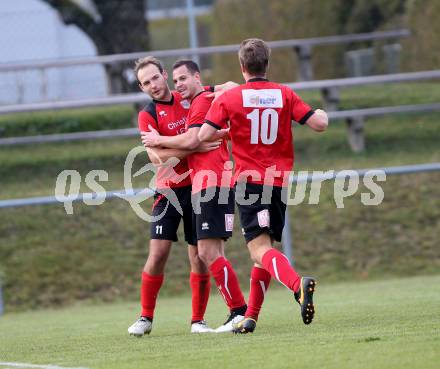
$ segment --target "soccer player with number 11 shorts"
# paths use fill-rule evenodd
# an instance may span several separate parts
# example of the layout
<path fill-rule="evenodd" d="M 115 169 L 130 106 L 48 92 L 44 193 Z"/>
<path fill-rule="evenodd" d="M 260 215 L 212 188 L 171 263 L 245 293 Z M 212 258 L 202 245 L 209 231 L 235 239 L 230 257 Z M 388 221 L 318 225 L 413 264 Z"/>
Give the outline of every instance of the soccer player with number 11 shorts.
<path fill-rule="evenodd" d="M 318 132 L 324 131 L 328 125 L 327 115 L 322 109 L 313 110 L 287 86 L 271 82 L 267 78 L 270 50 L 264 41 L 257 39 L 249 39 L 242 42 L 239 51 L 239 59 L 242 73 L 246 83 L 225 92 L 213 102 L 198 136 L 201 142 L 221 138 L 229 133 L 232 143 L 232 152 L 235 162 L 235 172 L 236 200 L 240 215 L 240 220 L 251 258 L 255 263 L 251 273 L 251 285 L 245 318 L 234 326 L 235 333 L 246 333 L 254 331 L 265 293 L 272 277 L 291 290 L 296 301 L 300 304 L 302 320 L 306 324 L 310 324 L 314 317 L 315 310 L 313 299 L 316 281 L 310 277 L 301 277 L 291 265 L 285 255 L 272 246 L 274 241 L 280 242 L 285 219 L 289 176 L 292 169 L 294 160 L 291 122 L 293 120 Z"/>
<path fill-rule="evenodd" d="M 225 257 L 224 248 L 225 241 L 232 236 L 234 217 L 234 192 L 232 186 L 232 164 L 229 160 L 229 154 L 226 141 L 222 139 L 218 149 L 202 153 L 193 153 L 187 157 L 188 165 L 191 170 L 192 196 L 192 202 L 194 213 L 194 230 L 197 236 L 197 243 L 198 255 L 208 268 L 229 310 L 229 315 L 226 321 L 214 331 L 217 333 L 233 332 L 233 324 L 243 320 L 247 307 L 234 269 L 229 260 Z M 173 79 L 176 89 L 183 99 L 187 99 L 191 103 L 185 125 L 186 133 L 174 136 L 163 136 L 153 129 L 142 134 L 144 144 L 150 147 L 164 147 L 170 149 L 190 149 L 199 145 L 198 134 L 213 99 L 202 87 L 199 66 L 192 60 L 185 59 L 176 61 L 173 67 Z"/>
<path fill-rule="evenodd" d="M 191 153 L 212 151 L 218 148 L 219 144 L 213 142 L 208 145 L 202 144 L 189 150 L 169 149 L 161 147 L 145 148 L 152 163 L 157 165 L 156 188 L 155 200 L 153 205 L 152 216 L 157 219 L 150 224 L 150 240 L 148 257 L 142 272 L 140 293 L 141 307 L 141 315 L 128 329 L 129 335 L 140 336 L 151 333 L 157 299 L 164 280 L 165 266 L 172 247 L 172 242 L 177 241 L 177 228 L 183 219 L 185 239 L 188 244 L 188 253 L 191 269 L 189 280 L 192 293 L 191 333 L 208 333 L 214 331 L 207 324 L 204 318 L 210 292 L 210 278 L 209 271 L 198 255 L 196 234 L 193 230 L 193 214 L 191 200 L 191 184 L 188 165 L 186 157 Z M 167 80 L 168 75 L 161 62 L 152 56 L 148 56 L 137 61 L 134 70 L 140 89 L 152 98 L 139 114 L 139 128 L 141 132 L 148 131 L 150 126 L 162 134 L 169 136 L 177 136 L 185 131 L 185 124 L 190 105 L 189 101 L 182 99 L 179 93 L 170 90 Z M 169 160 L 177 157 L 181 161 L 172 168 L 166 164 Z M 181 214 L 170 199 L 173 193 L 181 209 Z M 224 85 L 218 85 L 210 90 L 222 89 Z"/>

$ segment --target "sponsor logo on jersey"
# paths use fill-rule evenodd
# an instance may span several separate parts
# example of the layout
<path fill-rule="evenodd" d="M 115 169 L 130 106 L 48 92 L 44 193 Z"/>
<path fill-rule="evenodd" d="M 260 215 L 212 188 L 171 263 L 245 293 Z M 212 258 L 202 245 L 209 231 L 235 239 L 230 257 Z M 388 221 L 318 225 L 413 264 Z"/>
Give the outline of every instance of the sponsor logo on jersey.
<path fill-rule="evenodd" d="M 242 90 L 243 103 L 243 107 L 250 107 L 275 108 L 279 108 L 283 107 L 283 103 L 282 94 L 280 89 L 263 89 L 259 90 L 251 89 Z"/>
<path fill-rule="evenodd" d="M 258 223 L 261 228 L 268 227 L 270 227 L 270 217 L 268 209 L 263 209 L 265 210 L 262 210 L 257 213 L 258 219 Z"/>
<path fill-rule="evenodd" d="M 185 125 L 186 121 L 186 117 L 183 118 L 175 122 L 172 122 L 168 124 L 168 129 L 172 130 L 173 129 L 177 129 Z"/>
<path fill-rule="evenodd" d="M 227 232 L 231 232 L 233 231 L 234 215 L 235 214 L 225 214 L 225 229 Z"/>
<path fill-rule="evenodd" d="M 187 100 L 182 100 L 180 103 L 183 108 L 185 109 L 189 109 L 190 107 L 190 102 Z"/>
<path fill-rule="evenodd" d="M 162 110 L 162 111 L 159 112 L 159 114 L 162 118 L 163 117 L 167 116 L 167 113 L 166 112 Z"/>

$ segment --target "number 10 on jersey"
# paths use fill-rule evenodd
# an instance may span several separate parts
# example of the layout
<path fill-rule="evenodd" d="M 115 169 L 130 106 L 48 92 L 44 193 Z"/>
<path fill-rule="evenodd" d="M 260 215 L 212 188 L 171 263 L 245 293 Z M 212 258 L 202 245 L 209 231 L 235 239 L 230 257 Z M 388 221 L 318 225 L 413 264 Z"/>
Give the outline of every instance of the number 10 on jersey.
<path fill-rule="evenodd" d="M 251 122 L 251 144 L 258 144 L 260 138 L 262 143 L 268 145 L 272 144 L 276 141 L 278 129 L 278 113 L 276 110 L 268 108 L 263 110 L 255 109 L 250 113 L 246 116 Z"/>

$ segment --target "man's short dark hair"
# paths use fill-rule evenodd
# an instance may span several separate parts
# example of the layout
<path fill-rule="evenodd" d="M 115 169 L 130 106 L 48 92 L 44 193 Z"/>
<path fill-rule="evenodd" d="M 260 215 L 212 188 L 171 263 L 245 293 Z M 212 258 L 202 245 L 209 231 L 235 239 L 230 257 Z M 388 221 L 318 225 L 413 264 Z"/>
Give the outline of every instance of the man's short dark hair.
<path fill-rule="evenodd" d="M 184 65 L 186 66 L 189 72 L 193 75 L 196 73 L 200 73 L 200 70 L 198 64 L 192 60 L 188 59 L 180 59 L 175 62 L 172 68 L 174 70 Z"/>
<path fill-rule="evenodd" d="M 148 57 L 141 58 L 137 60 L 136 59 L 134 70 L 134 72 L 137 79 L 139 70 L 145 67 L 150 64 L 154 65 L 158 68 L 160 73 L 163 73 L 164 69 L 162 64 L 159 60 L 152 56 L 146 56 Z"/>
<path fill-rule="evenodd" d="M 240 46 L 238 54 L 240 63 L 246 70 L 248 72 L 253 75 L 265 75 L 269 64 L 270 53 L 270 49 L 264 41 L 260 39 L 253 38 L 251 39 L 247 39 L 242 42 Z"/>

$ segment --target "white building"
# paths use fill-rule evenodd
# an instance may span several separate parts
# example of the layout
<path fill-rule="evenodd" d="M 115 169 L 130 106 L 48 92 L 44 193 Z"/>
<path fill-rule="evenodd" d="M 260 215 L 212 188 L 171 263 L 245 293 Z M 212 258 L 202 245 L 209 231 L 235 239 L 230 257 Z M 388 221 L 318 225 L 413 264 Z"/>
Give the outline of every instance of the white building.
<path fill-rule="evenodd" d="M 87 36 L 75 26 L 65 26 L 56 11 L 40 0 L 0 0 L 0 63 L 19 62 L 46 59 L 55 59 L 96 55 L 95 46 Z M 44 73 L 40 70 L 33 70 L 17 72 L 0 72 L 0 104 L 9 104 L 73 99 L 103 96 L 107 94 L 107 87 L 105 73 L 103 67 L 99 65 L 92 65 L 55 69 L 47 69 Z"/>

